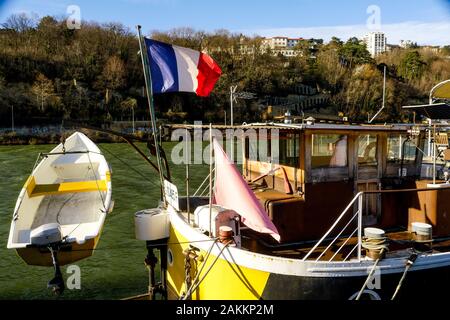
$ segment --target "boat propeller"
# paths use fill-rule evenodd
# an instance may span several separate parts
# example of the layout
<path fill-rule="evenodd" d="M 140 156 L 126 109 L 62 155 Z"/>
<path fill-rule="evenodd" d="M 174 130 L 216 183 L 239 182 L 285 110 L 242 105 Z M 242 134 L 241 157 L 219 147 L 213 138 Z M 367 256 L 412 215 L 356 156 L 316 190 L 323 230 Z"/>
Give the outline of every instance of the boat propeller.
<path fill-rule="evenodd" d="M 49 281 L 47 285 L 47 288 L 51 289 L 54 294 L 59 295 L 63 293 L 65 288 L 64 280 L 61 272 L 58 260 L 59 243 L 51 245 L 48 246 L 48 247 L 52 256 L 52 260 L 54 268 L 55 274 L 54 273 L 54 278 Z"/>

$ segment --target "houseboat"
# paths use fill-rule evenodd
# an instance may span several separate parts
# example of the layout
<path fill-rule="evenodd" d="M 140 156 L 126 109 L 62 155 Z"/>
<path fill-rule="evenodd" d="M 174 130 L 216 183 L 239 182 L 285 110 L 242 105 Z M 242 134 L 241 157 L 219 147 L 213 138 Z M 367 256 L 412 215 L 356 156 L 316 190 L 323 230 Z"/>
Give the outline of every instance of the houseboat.
<path fill-rule="evenodd" d="M 436 170 L 422 170 L 425 146 L 432 134 L 432 149 L 439 147 L 443 158 L 448 160 L 447 125 L 401 124 L 374 125 L 315 123 L 309 120 L 308 123 L 256 123 L 233 127 L 215 126 L 215 130 L 232 129 L 240 131 L 242 165 L 241 169 L 242 177 L 277 230 L 279 242 L 270 234 L 259 232 L 247 226 L 240 212 L 217 204 L 214 185 L 219 178 L 212 167 L 210 174 L 194 195 L 180 196 L 175 185 L 165 180 L 165 199 L 158 208 L 145 210 L 136 214 L 136 232 L 139 239 L 147 240 L 148 258 L 153 269 L 156 259 L 152 249 L 161 249 L 161 282 L 156 284 L 154 277 L 150 288 L 151 297 L 158 292 L 171 299 L 398 299 L 436 298 L 450 283 L 450 186 L 447 173 L 444 180 L 437 179 Z M 254 131 L 259 142 L 267 138 L 269 147 L 263 152 L 251 152 L 256 145 Z M 182 125 L 175 128 L 184 128 L 189 135 L 195 130 L 207 130 L 208 126 Z M 261 132 L 278 132 L 276 137 Z"/>

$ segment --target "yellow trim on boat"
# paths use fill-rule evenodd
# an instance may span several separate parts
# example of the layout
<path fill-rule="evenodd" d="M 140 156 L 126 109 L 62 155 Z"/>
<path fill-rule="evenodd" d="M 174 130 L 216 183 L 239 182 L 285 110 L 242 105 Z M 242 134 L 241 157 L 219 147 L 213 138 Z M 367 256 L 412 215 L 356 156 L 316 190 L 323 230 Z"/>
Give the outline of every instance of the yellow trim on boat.
<path fill-rule="evenodd" d="M 270 273 L 263 271 L 249 268 L 235 264 L 231 259 L 227 260 L 220 258 L 212 266 L 215 256 L 211 254 L 198 279 L 204 278 L 197 290 L 192 295 L 192 299 L 220 300 L 224 299 L 239 300 L 247 300 L 260 299 L 267 284 Z M 183 251 L 189 247 L 189 240 L 186 238 L 172 225 L 170 229 L 169 248 L 171 251 L 173 263 L 168 265 L 168 275 L 167 280 L 170 287 L 178 297 L 186 291 L 185 280 L 184 258 Z M 203 262 L 197 262 L 193 261 L 191 267 L 191 279 L 194 279 L 196 271 L 200 269 Z M 205 257 L 208 252 L 202 251 L 196 253 Z M 211 266 L 211 270 L 206 275 L 206 272 Z"/>
<path fill-rule="evenodd" d="M 107 191 L 107 180 L 95 180 L 87 181 L 71 182 L 67 182 L 56 184 L 36 184 L 34 177 L 31 176 L 28 180 L 26 184 L 26 188 L 29 198 L 33 197 L 47 195 L 57 194 L 72 193 L 76 193 L 98 191 Z"/>
<path fill-rule="evenodd" d="M 36 185 L 35 179 L 34 176 L 29 176 L 26 182 L 25 183 L 23 189 L 24 187 L 27 191 L 28 196 L 31 197 L 32 192 L 34 189 Z"/>
<path fill-rule="evenodd" d="M 110 171 L 107 171 L 106 174 L 106 181 L 109 182 L 111 181 L 111 175 Z"/>

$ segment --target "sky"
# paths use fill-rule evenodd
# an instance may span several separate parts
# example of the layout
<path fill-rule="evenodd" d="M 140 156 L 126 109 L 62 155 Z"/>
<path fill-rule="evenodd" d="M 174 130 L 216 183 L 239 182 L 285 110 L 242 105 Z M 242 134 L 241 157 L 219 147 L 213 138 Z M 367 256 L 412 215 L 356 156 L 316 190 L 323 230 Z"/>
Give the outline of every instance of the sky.
<path fill-rule="evenodd" d="M 389 44 L 398 44 L 400 40 L 411 40 L 422 45 L 443 45 L 450 44 L 450 0 L 306 0 L 142 0 L 0 0 L 0 24 L 11 14 L 23 12 L 41 17 L 47 15 L 62 17 L 68 17 L 67 9 L 71 5 L 79 6 L 81 20 L 101 22 L 119 22 L 133 29 L 137 23 L 142 25 L 144 33 L 149 33 L 153 30 L 167 30 L 178 27 L 190 27 L 198 30 L 211 31 L 219 29 L 227 29 L 233 32 L 271 37 L 276 35 L 309 38 L 322 38 L 326 41 L 335 36 L 345 40 L 353 36 L 360 37 L 370 31 L 384 31 Z"/>

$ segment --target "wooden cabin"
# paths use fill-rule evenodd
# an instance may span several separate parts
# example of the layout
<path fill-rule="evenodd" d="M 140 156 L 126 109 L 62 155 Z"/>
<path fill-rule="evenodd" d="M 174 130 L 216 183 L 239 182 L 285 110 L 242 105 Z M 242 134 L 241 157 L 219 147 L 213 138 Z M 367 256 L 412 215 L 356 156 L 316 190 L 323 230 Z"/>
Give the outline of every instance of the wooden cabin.
<path fill-rule="evenodd" d="M 250 152 L 255 148 L 254 136 L 245 135 L 242 172 L 280 233 L 282 243 L 293 243 L 317 240 L 324 234 L 356 194 L 360 191 L 426 188 L 429 180 L 420 180 L 422 160 L 422 152 L 426 139 L 425 130 L 409 125 L 375 125 L 291 124 L 293 125 L 251 126 L 252 129 L 278 129 L 278 138 L 268 137 L 267 156 Z M 450 209 L 450 189 L 420 193 L 377 193 L 364 195 L 363 212 L 363 225 L 376 227 L 389 231 L 407 230 L 412 222 L 425 222 L 433 225 L 433 234 L 437 236 L 450 236 L 450 224 L 447 220 Z M 277 156 L 271 153 L 271 148 L 276 149 L 277 144 L 279 150 L 278 161 L 273 161 Z M 268 175 L 263 176 L 278 166 L 281 168 Z M 271 242 L 267 236 L 264 240 Z M 260 143 L 264 140 L 258 137 Z"/>

